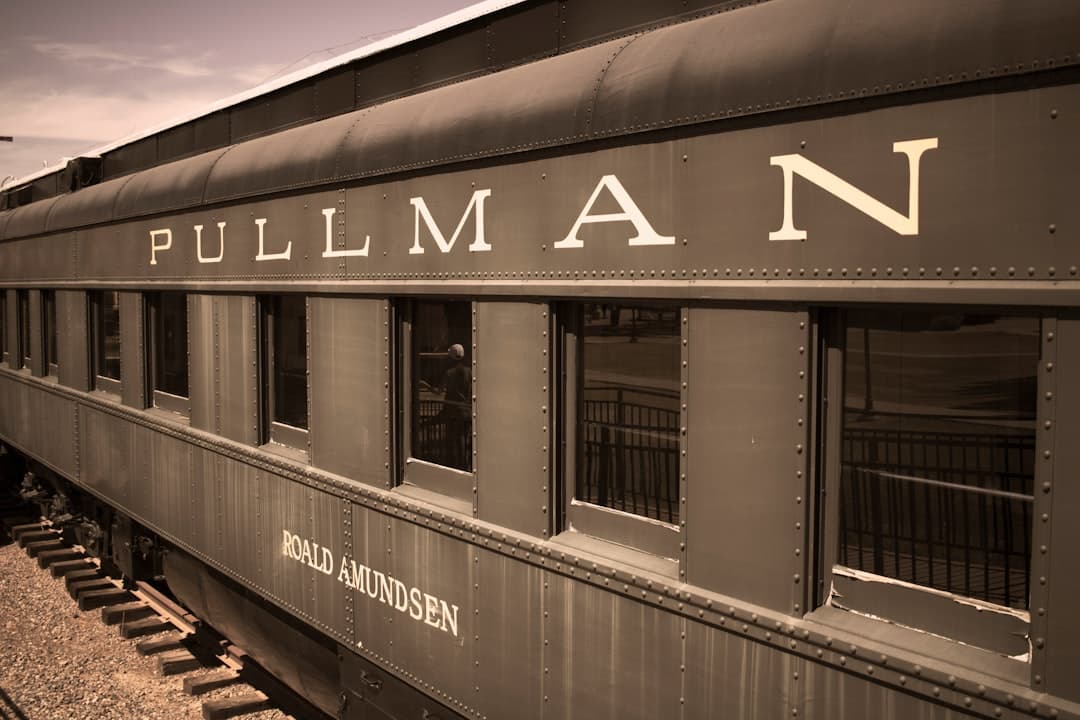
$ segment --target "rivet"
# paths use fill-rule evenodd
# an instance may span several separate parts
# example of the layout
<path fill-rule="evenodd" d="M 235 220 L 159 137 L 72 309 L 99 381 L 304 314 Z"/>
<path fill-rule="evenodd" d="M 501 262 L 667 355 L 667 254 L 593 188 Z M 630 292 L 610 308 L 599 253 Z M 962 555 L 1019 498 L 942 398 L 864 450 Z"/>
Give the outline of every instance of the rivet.
<path fill-rule="evenodd" d="M 1048 227 L 1048 231 L 1052 234 L 1056 232 L 1056 224 L 1051 223 Z"/>

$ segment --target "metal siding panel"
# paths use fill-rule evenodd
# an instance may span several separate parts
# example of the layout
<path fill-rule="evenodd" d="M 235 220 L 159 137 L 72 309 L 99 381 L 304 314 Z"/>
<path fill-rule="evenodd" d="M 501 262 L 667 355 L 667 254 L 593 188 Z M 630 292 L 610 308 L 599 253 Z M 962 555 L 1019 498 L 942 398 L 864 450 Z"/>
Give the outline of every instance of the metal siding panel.
<path fill-rule="evenodd" d="M 549 519 L 547 508 L 553 503 L 549 496 L 550 380 L 548 376 L 550 357 L 548 306 L 542 303 L 479 302 L 476 306 L 477 347 L 475 376 L 477 403 L 476 445 L 478 517 L 482 520 L 540 537 L 548 535 Z"/>
<path fill-rule="evenodd" d="M 680 683 L 669 681 L 682 662 L 681 618 L 603 589 L 579 583 L 572 578 L 546 571 L 544 575 L 544 666 L 551 671 L 545 675 L 543 717 L 570 720 L 623 720 L 679 717 L 681 692 Z"/>
<path fill-rule="evenodd" d="M 229 151 L 225 148 L 216 150 L 149 169 L 138 173 L 124 184 L 118 192 L 115 203 L 115 216 L 119 218 L 156 213 L 201 204 L 208 176 L 220 157 Z"/>
<path fill-rule="evenodd" d="M 686 622 L 685 689 L 685 720 L 705 720 L 709 718 L 742 718 L 749 720 L 757 718 L 803 717 L 797 694 L 801 688 L 793 679 L 793 675 L 803 664 L 800 659 L 785 652 L 734 634 L 694 622 Z M 798 714 L 791 711 L 798 707 Z"/>
<path fill-rule="evenodd" d="M 489 64 L 491 68 L 498 68 L 527 59 L 556 54 L 558 49 L 559 33 L 559 2 L 543 2 L 514 7 L 507 12 L 492 17 L 489 25 L 488 40 Z"/>
<path fill-rule="evenodd" d="M 364 107 L 389 97 L 398 95 L 415 86 L 416 68 L 415 56 L 411 49 L 396 48 L 356 64 L 356 107 Z"/>
<path fill-rule="evenodd" d="M 151 166 L 157 161 L 157 136 L 151 136 L 106 153 L 103 158 L 103 178 L 110 179 L 142 170 Z"/>
<path fill-rule="evenodd" d="M 892 689 L 847 672 L 811 663 L 803 663 L 804 671 L 797 682 L 806 699 L 798 705 L 798 717 L 816 720 L 860 720 L 871 718 L 878 720 L 970 720 L 977 716 L 953 710 L 921 697 Z M 946 690 L 942 698 L 958 705 L 962 703 L 963 693 Z M 1017 720 L 1029 715 L 1002 708 L 1003 714 L 993 716 Z M 760 715 L 766 717 L 796 716 L 789 711 Z M 986 703 L 986 714 L 978 717 L 989 717 L 991 704 Z"/>
<path fill-rule="evenodd" d="M 115 198 L 123 184 L 122 179 L 90 186 L 60 197 L 48 217 L 47 223 L 49 230 L 67 229 L 111 221 L 113 216 L 112 211 Z"/>
<path fill-rule="evenodd" d="M 214 308 L 217 298 L 207 295 L 189 294 L 189 377 L 190 419 L 192 427 L 214 433 L 220 433 L 218 418 L 219 408 L 216 388 L 218 368 L 217 363 L 217 346 L 221 339 L 217 334 Z"/>
<path fill-rule="evenodd" d="M 251 445 L 259 444 L 258 413 L 259 391 L 256 367 L 258 357 L 256 334 L 255 299 L 250 296 L 215 296 L 217 359 L 215 383 L 216 402 L 220 403 L 218 432 L 227 438 Z"/>
<path fill-rule="evenodd" d="M 142 292 L 119 292 L 120 329 L 121 343 L 120 353 L 121 367 L 121 389 L 122 401 L 126 405 L 140 409 L 147 407 L 147 387 L 145 311 Z"/>
<path fill-rule="evenodd" d="M 232 140 L 235 143 L 310 119 L 315 116 L 315 84 L 313 79 L 306 79 L 293 85 L 246 102 L 230 110 L 230 117 Z"/>
<path fill-rule="evenodd" d="M 459 26 L 441 36 L 435 36 L 422 43 L 416 50 L 416 88 L 432 85 L 483 72 L 488 65 L 487 30 L 486 23 L 475 22 L 464 26 Z"/>
<path fill-rule="evenodd" d="M 33 444 L 35 451 L 55 468 L 68 477 L 74 478 L 78 476 L 76 437 L 76 401 L 41 390 L 30 390 L 39 397 L 33 403 L 36 413 Z"/>
<path fill-rule="evenodd" d="M 389 421 L 384 401 L 388 376 L 381 338 L 387 334 L 385 304 L 382 300 L 334 297 L 311 297 L 311 349 L 310 387 L 311 397 L 310 439 L 313 465 L 361 482 L 381 487 L 387 483 L 388 472 L 385 463 Z"/>
<path fill-rule="evenodd" d="M 543 571 L 538 567 L 487 550 L 476 550 L 480 560 L 478 571 L 481 585 L 477 619 L 480 637 L 476 647 L 478 692 L 476 696 L 476 709 L 490 718 L 515 718 L 522 720 L 541 717 L 543 702 Z"/>
<path fill-rule="evenodd" d="M 805 524 L 804 494 L 807 453 L 803 453 L 806 431 L 807 316 L 806 312 L 692 307 L 689 314 L 688 460 L 687 465 L 687 582 L 784 612 L 791 612 L 801 593 L 796 562 L 796 521 Z"/>
<path fill-rule="evenodd" d="M 127 508 L 132 499 L 132 486 L 141 481 L 141 465 L 138 450 L 149 441 L 149 431 L 122 418 L 84 406 L 80 412 L 80 427 L 82 438 L 80 443 L 81 479 L 84 484 L 100 492 L 107 498 Z"/>
<path fill-rule="evenodd" d="M 131 506 L 133 511 L 182 542 L 197 546 L 201 531 L 196 525 L 195 490 L 196 486 L 192 469 L 202 467 L 195 460 L 192 446 L 175 437 L 145 429 L 146 446 L 143 452 L 146 458 L 140 482 L 133 487 Z"/>
<path fill-rule="evenodd" d="M 89 364 L 89 336 L 87 294 L 82 290 L 58 290 L 56 294 L 58 331 L 57 344 L 59 381 L 62 385 L 85 392 L 90 389 Z"/>
<path fill-rule="evenodd" d="M 1045 690 L 1074 702 L 1080 702 L 1080 685 L 1076 682 L 1077 670 L 1080 666 L 1080 627 L 1075 610 L 1080 604 L 1080 526 L 1075 520 L 1080 516 L 1080 484 L 1077 480 L 1076 468 L 1080 467 L 1080 446 L 1074 440 L 1080 427 L 1080 376 L 1076 373 L 1080 366 L 1080 318 L 1074 314 L 1057 319 L 1057 367 L 1066 370 L 1054 372 L 1056 399 L 1054 403 L 1055 425 L 1054 471 L 1051 483 L 1051 498 L 1048 588 L 1049 598 L 1046 610 L 1045 667 Z"/>
<path fill-rule="evenodd" d="M 352 65 L 335 71 L 330 71 L 315 79 L 314 101 L 315 105 L 315 113 L 320 116 L 335 115 L 353 110 L 355 105 L 356 73 Z"/>
<path fill-rule="evenodd" d="M 458 636 L 394 611 L 391 621 L 392 645 L 388 656 L 392 663 L 437 688 L 450 697 L 471 706 L 474 698 L 475 655 L 480 626 L 474 613 L 477 601 L 479 578 L 476 549 L 471 545 L 439 532 L 398 520 L 389 520 L 392 552 L 386 560 L 391 575 L 410 588 L 417 588 L 458 609 Z"/>
<path fill-rule="evenodd" d="M 215 464 L 217 475 L 215 487 L 217 492 L 216 505 L 219 518 L 218 532 L 220 543 L 216 559 L 227 568 L 252 582 L 261 585 L 262 579 L 259 574 L 260 553 L 276 550 L 280 551 L 280 537 L 267 538 L 262 535 L 259 518 L 262 509 L 255 501 L 257 489 L 263 481 L 262 472 L 249 465 L 219 456 Z"/>
<path fill-rule="evenodd" d="M 0 245 L 0 278 L 21 282 L 71 278 L 74 273 L 74 245 L 75 237 L 73 233 L 59 233 L 53 235 L 28 239 L 11 241 Z"/>
<path fill-rule="evenodd" d="M 195 532 L 192 545 L 196 550 L 213 559 L 220 561 L 223 555 L 223 534 L 225 529 L 227 508 L 223 506 L 221 496 L 224 483 L 223 477 L 228 460 L 210 450 L 203 450 L 194 453 L 189 477 L 194 515 L 193 528 Z"/>
<path fill-rule="evenodd" d="M 364 592 L 357 590 L 351 592 L 355 626 L 354 635 L 357 645 L 354 649 L 370 659 L 385 665 L 389 660 L 394 638 L 395 622 L 402 622 L 406 620 L 396 620 L 397 611 L 369 596 Z M 391 542 L 391 523 L 385 515 L 354 502 L 351 508 L 351 531 L 352 547 L 350 559 L 357 564 L 386 573 L 389 568 L 389 558 L 393 549 Z"/>

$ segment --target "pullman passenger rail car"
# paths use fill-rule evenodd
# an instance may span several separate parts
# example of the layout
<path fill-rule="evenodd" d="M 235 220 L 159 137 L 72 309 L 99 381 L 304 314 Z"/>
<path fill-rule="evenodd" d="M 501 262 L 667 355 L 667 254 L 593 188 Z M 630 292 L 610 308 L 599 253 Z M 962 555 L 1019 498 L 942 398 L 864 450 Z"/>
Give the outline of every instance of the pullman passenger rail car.
<path fill-rule="evenodd" d="M 346 718 L 1080 718 L 1080 442 L 1080 261 L 1080 5 L 1070 0 L 527 1 L 489 2 L 286 83 L 37 176 L 5 192 L 0 220 L 0 438 L 8 487 L 24 484 L 52 516 L 131 578 L 162 575 L 182 601 L 330 714 Z"/>

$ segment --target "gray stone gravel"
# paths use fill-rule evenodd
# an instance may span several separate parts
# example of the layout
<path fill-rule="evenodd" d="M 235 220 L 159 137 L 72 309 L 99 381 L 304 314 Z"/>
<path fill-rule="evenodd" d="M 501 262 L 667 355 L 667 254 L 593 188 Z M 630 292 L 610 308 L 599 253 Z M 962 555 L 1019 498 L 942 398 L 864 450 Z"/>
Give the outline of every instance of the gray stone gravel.
<path fill-rule="evenodd" d="M 153 658 L 137 655 L 134 640 L 120 639 L 117 628 L 103 625 L 99 610 L 82 612 L 65 591 L 63 581 L 53 578 L 5 536 L 0 536 L 0 717 L 22 720 L 165 720 L 202 718 L 201 704 L 204 699 L 229 696 L 249 690 L 246 686 L 226 688 L 196 699 L 182 693 L 182 677 L 160 677 Z M 245 720 L 281 720 L 287 717 L 276 709 L 244 716 Z"/>

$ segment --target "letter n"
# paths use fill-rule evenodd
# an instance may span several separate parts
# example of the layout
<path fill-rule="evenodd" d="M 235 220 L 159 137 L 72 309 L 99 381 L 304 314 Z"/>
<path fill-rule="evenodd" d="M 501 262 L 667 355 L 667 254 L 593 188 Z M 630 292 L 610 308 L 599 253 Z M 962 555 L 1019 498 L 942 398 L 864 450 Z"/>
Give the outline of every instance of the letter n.
<path fill-rule="evenodd" d="M 421 218 L 443 254 L 450 252 L 457 240 L 471 212 L 475 207 L 475 240 L 467 247 L 470 252 L 490 251 L 493 247 L 485 241 L 484 226 L 484 202 L 491 194 L 491 189 L 483 189 L 474 192 L 451 238 L 448 242 L 432 216 L 422 196 L 410 198 L 410 204 L 415 207 L 414 245 L 409 249 L 409 254 L 423 254 L 425 251 L 420 241 L 420 224 Z"/>
<path fill-rule="evenodd" d="M 796 229 L 793 220 L 793 177 L 797 174 L 864 213 L 900 235 L 919 235 L 919 172 L 921 156 L 927 151 L 938 147 L 938 137 L 893 143 L 893 152 L 906 154 L 909 165 L 909 194 L 908 215 L 904 215 L 799 154 L 795 154 L 770 157 L 770 165 L 781 167 L 783 172 L 784 196 L 783 222 L 780 230 L 769 232 L 769 241 L 807 240 L 807 231 Z"/>

